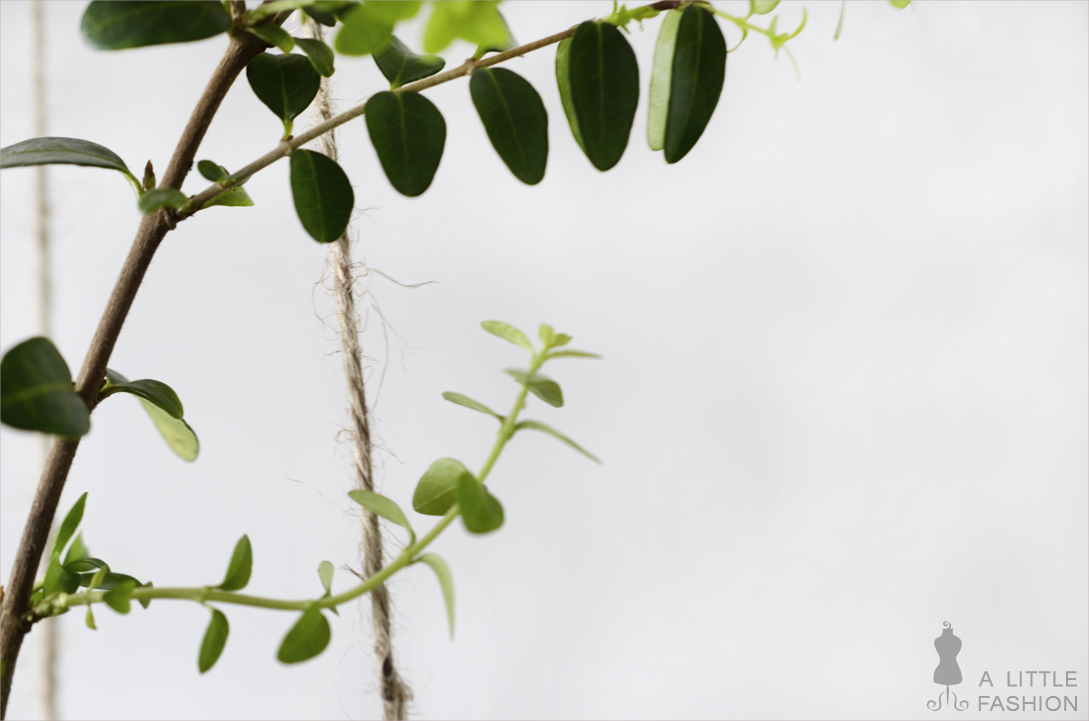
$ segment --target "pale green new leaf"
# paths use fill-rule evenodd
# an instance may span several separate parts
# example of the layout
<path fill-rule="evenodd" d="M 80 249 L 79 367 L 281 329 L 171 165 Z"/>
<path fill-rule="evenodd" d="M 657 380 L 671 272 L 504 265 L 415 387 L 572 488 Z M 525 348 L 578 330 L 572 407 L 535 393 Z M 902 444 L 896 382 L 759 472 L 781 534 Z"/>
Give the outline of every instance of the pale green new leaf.
<path fill-rule="evenodd" d="M 426 564 L 432 568 L 439 581 L 442 591 L 447 614 L 451 638 L 454 638 L 455 612 L 454 593 L 452 577 L 449 567 L 442 558 L 434 554 L 423 554 L 416 560 Z"/>
<path fill-rule="evenodd" d="M 525 349 L 531 353 L 535 352 L 532 345 L 524 333 L 516 328 L 506 323 L 495 321 L 485 321 L 480 324 L 486 331 L 506 340 Z"/>

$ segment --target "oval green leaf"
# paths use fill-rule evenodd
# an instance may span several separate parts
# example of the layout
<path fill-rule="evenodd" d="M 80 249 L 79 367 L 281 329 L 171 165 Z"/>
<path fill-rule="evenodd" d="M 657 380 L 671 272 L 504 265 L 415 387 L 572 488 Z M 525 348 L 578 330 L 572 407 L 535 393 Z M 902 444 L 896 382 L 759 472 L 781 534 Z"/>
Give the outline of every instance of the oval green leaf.
<path fill-rule="evenodd" d="M 133 592 L 138 584 L 135 579 L 129 579 L 120 583 L 115 586 L 104 595 L 103 599 L 107 605 L 115 611 L 121 614 L 128 614 L 131 609 L 131 596 Z"/>
<path fill-rule="evenodd" d="M 434 554 L 422 554 L 416 561 L 426 563 L 433 570 L 439 581 L 442 592 L 447 613 L 450 635 L 453 639 L 455 615 L 454 594 L 452 576 L 448 566 L 442 558 Z"/>
<path fill-rule="evenodd" d="M 188 201 L 187 196 L 178 189 L 166 187 L 162 187 L 149 190 L 141 195 L 138 201 L 138 208 L 143 215 L 149 214 L 164 206 L 177 209 L 183 207 Z"/>
<path fill-rule="evenodd" d="M 395 23 L 389 19 L 375 3 L 367 2 L 350 10 L 342 16 L 342 26 L 336 37 L 335 44 L 336 51 L 344 55 L 359 56 L 382 52 L 390 44 Z"/>
<path fill-rule="evenodd" d="M 320 654 L 327 646 L 331 637 L 331 631 L 327 620 L 318 607 L 312 606 L 305 611 L 283 640 L 278 652 L 277 659 L 286 664 L 297 663 L 308 660 Z"/>
<path fill-rule="evenodd" d="M 298 149 L 291 154 L 290 165 L 292 193 L 297 214 L 304 228 L 314 240 L 324 243 L 333 242 L 342 236 L 347 228 L 354 205 L 354 192 L 347 176 L 337 163 L 323 154 L 313 151 Z"/>
<path fill-rule="evenodd" d="M 473 73 L 469 83 L 472 100 L 494 148 L 506 165 L 517 178 L 528 185 L 535 185 L 543 179 L 548 157 L 547 113 L 539 95 L 530 83 L 515 73 L 504 68 L 484 68 Z"/>
<path fill-rule="evenodd" d="M 4 168 L 51 164 L 67 164 L 111 169 L 121 172 L 139 189 L 140 184 L 121 158 L 108 148 L 86 140 L 62 137 L 44 137 L 29 139 L 0 149 L 0 168 Z"/>
<path fill-rule="evenodd" d="M 666 161 L 671 164 L 679 161 L 691 150 L 703 133 L 717 105 L 724 83 L 727 55 L 726 44 L 722 33 L 712 13 L 697 5 L 688 5 L 681 14 L 676 32 L 675 48 L 672 61 L 668 116 L 666 124 L 664 148 Z"/>
<path fill-rule="evenodd" d="M 157 429 L 170 448 L 182 459 L 190 462 L 196 459 L 199 453 L 199 441 L 194 431 L 184 419 L 175 417 L 155 404 L 147 401 L 144 397 L 139 397 L 140 403 L 151 418 Z M 104 390 L 108 390 L 111 385 L 126 384 L 131 383 L 123 375 L 111 369 L 107 369 L 107 383 Z"/>
<path fill-rule="evenodd" d="M 255 94 L 284 124 L 285 136 L 290 135 L 293 119 L 302 113 L 312 102 L 320 87 L 321 77 L 306 56 L 295 54 L 281 55 L 265 52 L 255 57 L 247 66 L 247 79 Z"/>
<path fill-rule="evenodd" d="M 400 508 L 394 501 L 378 493 L 362 489 L 358 489 L 349 492 L 349 496 L 355 501 L 377 515 L 405 528 L 412 535 L 414 543 L 415 534 L 410 524 Z"/>
<path fill-rule="evenodd" d="M 286 54 L 290 53 L 296 43 L 295 39 L 278 25 L 270 24 L 247 28 L 249 32 L 257 36 L 270 45 L 279 49 L 282 53 Z"/>
<path fill-rule="evenodd" d="M 323 77 L 330 77 L 335 71 L 333 50 L 323 42 L 315 39 L 299 38 L 294 38 L 294 42 L 305 52 L 315 70 Z"/>
<path fill-rule="evenodd" d="M 498 500 L 488 492 L 487 488 L 469 474 L 460 476 L 457 481 L 457 500 L 466 529 L 475 534 L 482 534 L 496 530 L 502 526 L 504 519 L 504 514 L 502 506 Z"/>
<path fill-rule="evenodd" d="M 515 425 L 515 431 L 526 429 L 538 430 L 552 436 L 566 444 L 596 463 L 600 463 L 602 461 L 568 437 L 546 424 L 531 420 L 526 420 L 520 422 Z"/>
<path fill-rule="evenodd" d="M 75 593 L 80 586 L 80 576 L 64 568 L 61 564 L 58 555 L 54 554 L 50 560 L 43 582 L 43 590 L 44 596 L 48 596 L 56 592 Z"/>
<path fill-rule="evenodd" d="M 434 461 L 421 478 L 414 493 L 413 506 L 416 511 L 425 515 L 442 516 L 457 502 L 457 490 L 459 481 L 463 476 L 476 483 L 475 477 L 460 461 L 450 458 L 444 458 Z"/>
<path fill-rule="evenodd" d="M 481 325 L 483 329 L 492 334 L 508 341 L 525 349 L 531 353 L 535 352 L 533 347 L 525 334 L 518 329 L 506 323 L 498 321 L 483 321 Z"/>
<path fill-rule="evenodd" d="M 379 92 L 367 102 L 365 118 L 369 134 L 387 178 L 397 191 L 409 197 L 419 196 L 430 186 L 441 160 L 446 136 L 446 124 L 440 111 L 427 99 L 415 92 Z"/>
<path fill-rule="evenodd" d="M 564 401 L 561 388 L 556 382 L 540 374 L 529 375 L 526 371 L 515 369 L 506 369 L 505 371 L 519 382 L 527 386 L 529 391 L 545 402 L 554 407 L 563 407 Z"/>
<path fill-rule="evenodd" d="M 334 567 L 332 563 L 328 561 L 323 561 L 319 564 L 318 571 L 318 575 L 327 596 L 331 595 L 331 586 L 334 574 Z"/>
<path fill-rule="evenodd" d="M 219 182 L 230 176 L 225 167 L 221 166 L 210 160 L 200 160 L 197 165 L 199 173 L 206 179 L 213 182 Z"/>
<path fill-rule="evenodd" d="M 445 64 L 443 58 L 433 55 L 417 55 L 394 35 L 385 50 L 374 54 L 375 62 L 382 73 L 391 84 L 391 88 L 395 89 L 411 82 L 431 76 L 441 71 Z"/>
<path fill-rule="evenodd" d="M 557 54 L 557 77 L 564 108 L 576 139 L 593 165 L 601 171 L 606 171 L 617 164 L 625 151 L 638 102 L 639 88 L 638 64 L 630 46 L 616 27 L 606 22 L 588 21 L 579 25 L 571 38 L 563 42 Z"/>
<path fill-rule="evenodd" d="M 763 15 L 768 13 L 775 9 L 779 3 L 779 0 L 750 0 L 750 9 L 753 14 L 759 15 Z"/>
<path fill-rule="evenodd" d="M 19 344 L 7 352 L 0 363 L 0 421 L 13 427 L 70 437 L 78 437 L 88 433 L 90 426 L 89 411 L 84 401 L 74 390 L 70 371 L 63 358 L 51 341 L 43 337 L 36 337 Z"/>
<path fill-rule="evenodd" d="M 505 418 L 484 405 L 464 395 L 453 392 L 443 392 L 443 398 L 458 405 L 492 416 L 502 422 Z"/>
<path fill-rule="evenodd" d="M 212 609 L 212 616 L 208 627 L 203 638 L 198 660 L 198 666 L 200 673 L 204 673 L 212 668 L 222 653 L 229 634 L 229 624 L 225 615 L 217 609 Z"/>
<path fill-rule="evenodd" d="M 226 575 L 225 580 L 216 587 L 226 591 L 235 591 L 240 590 L 246 586 L 250 578 L 252 567 L 252 548 L 248 535 L 243 535 L 236 544 Z"/>
<path fill-rule="evenodd" d="M 129 1 L 93 0 L 84 12 L 81 23 L 81 31 L 84 38 L 93 48 L 108 50 L 115 50 L 161 44 L 186 42 L 204 39 L 228 31 L 232 25 L 231 17 L 220 2 L 189 0 L 155 1 Z"/>
<path fill-rule="evenodd" d="M 253 206 L 253 202 L 243 187 L 235 187 L 216 196 L 204 203 L 203 208 L 215 206 L 244 207 Z M 198 170 L 205 179 L 219 183 L 229 177 L 229 171 L 224 167 L 209 160 L 201 160 L 198 164 Z"/>
<path fill-rule="evenodd" d="M 511 33 L 503 17 L 497 8 L 498 0 L 486 0 L 475 2 L 440 2 L 432 4 L 433 11 L 424 34 L 424 51 L 430 53 L 440 52 L 456 39 L 463 39 L 474 45 L 486 47 L 508 47 L 512 41 Z"/>

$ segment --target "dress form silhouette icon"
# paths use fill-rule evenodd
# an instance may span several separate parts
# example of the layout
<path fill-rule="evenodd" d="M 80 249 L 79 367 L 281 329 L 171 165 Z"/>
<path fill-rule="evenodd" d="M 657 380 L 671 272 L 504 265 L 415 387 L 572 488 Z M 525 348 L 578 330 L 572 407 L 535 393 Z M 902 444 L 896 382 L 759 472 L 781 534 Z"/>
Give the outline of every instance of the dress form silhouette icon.
<path fill-rule="evenodd" d="M 939 656 L 939 664 L 934 671 L 933 680 L 936 684 L 943 685 L 947 688 L 936 700 L 928 701 L 927 705 L 930 710 L 935 711 L 939 710 L 943 705 L 952 707 L 959 711 L 966 709 L 969 705 L 967 700 L 958 700 L 956 694 L 950 690 L 950 686 L 960 684 L 962 680 L 962 674 L 955 658 L 962 648 L 962 641 L 953 634 L 951 624 L 944 622 L 942 635 L 935 639 L 934 644 Z"/>

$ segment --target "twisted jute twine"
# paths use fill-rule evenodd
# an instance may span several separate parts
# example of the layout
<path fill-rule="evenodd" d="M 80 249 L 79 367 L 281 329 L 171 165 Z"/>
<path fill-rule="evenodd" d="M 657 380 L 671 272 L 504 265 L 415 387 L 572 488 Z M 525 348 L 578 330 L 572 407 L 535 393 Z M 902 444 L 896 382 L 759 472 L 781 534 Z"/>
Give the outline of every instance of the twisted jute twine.
<path fill-rule="evenodd" d="M 349 400 L 350 434 L 355 464 L 355 481 L 358 488 L 373 491 L 374 485 L 371 436 L 363 373 L 362 351 L 359 344 L 360 324 L 353 292 L 352 241 L 347 231 L 331 245 L 331 258 L 334 271 L 333 293 L 339 322 L 342 356 Z M 391 604 L 387 588 L 381 584 L 371 592 L 373 626 L 375 634 L 374 647 L 376 658 L 380 661 L 379 674 L 385 717 L 388 721 L 405 719 L 406 708 L 412 697 L 411 690 L 399 675 L 394 659 L 391 632 Z M 366 509 L 361 509 L 363 530 L 362 556 L 365 577 L 373 576 L 383 568 L 383 545 L 378 516 Z M 328 78 L 323 78 L 315 104 L 320 123 L 333 117 Z M 334 130 L 319 137 L 315 142 L 320 151 L 335 161 L 338 157 Z M 311 36 L 318 40 L 324 39 L 321 24 L 309 18 L 306 23 Z"/>

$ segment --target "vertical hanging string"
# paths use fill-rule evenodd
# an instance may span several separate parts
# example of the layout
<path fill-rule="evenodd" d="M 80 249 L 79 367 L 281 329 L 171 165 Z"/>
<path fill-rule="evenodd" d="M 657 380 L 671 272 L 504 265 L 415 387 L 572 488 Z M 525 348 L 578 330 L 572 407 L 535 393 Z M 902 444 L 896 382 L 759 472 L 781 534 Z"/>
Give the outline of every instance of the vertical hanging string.
<path fill-rule="evenodd" d="M 349 400 L 350 430 L 355 466 L 356 485 L 362 489 L 374 491 L 371 437 L 363 374 L 362 353 L 359 343 L 360 325 L 353 294 L 352 243 L 348 231 L 330 246 L 334 273 L 334 295 L 340 329 L 342 356 Z M 389 721 L 405 719 L 406 707 L 412 696 L 411 691 L 400 677 L 395 664 L 391 637 L 390 600 L 387 588 L 383 584 L 371 592 L 373 626 L 375 634 L 375 654 L 380 663 L 380 682 L 385 718 Z M 365 577 L 374 576 L 383 566 L 383 547 L 379 518 L 368 509 L 361 509 L 363 525 L 363 563 Z M 333 116 L 329 94 L 329 78 L 323 78 L 316 103 L 320 123 Z M 322 152 L 333 160 L 337 159 L 335 130 L 323 135 L 315 141 Z M 321 24 L 308 17 L 307 26 L 314 39 L 323 40 Z"/>
<path fill-rule="evenodd" d="M 51 336 L 51 284 L 49 242 L 49 211 L 46 181 L 46 166 L 33 167 L 33 232 L 37 269 L 35 280 L 35 323 L 37 334 L 47 337 Z M 44 70 L 44 56 L 42 0 L 29 3 L 31 56 L 30 61 L 31 89 L 32 137 L 46 136 Z M 58 719 L 56 702 L 57 692 L 56 668 L 59 639 L 58 619 L 49 619 L 41 628 L 41 672 L 40 703 L 43 719 Z M 43 466 L 48 453 L 51 437 L 45 434 L 38 434 L 38 453 L 39 469 Z"/>

